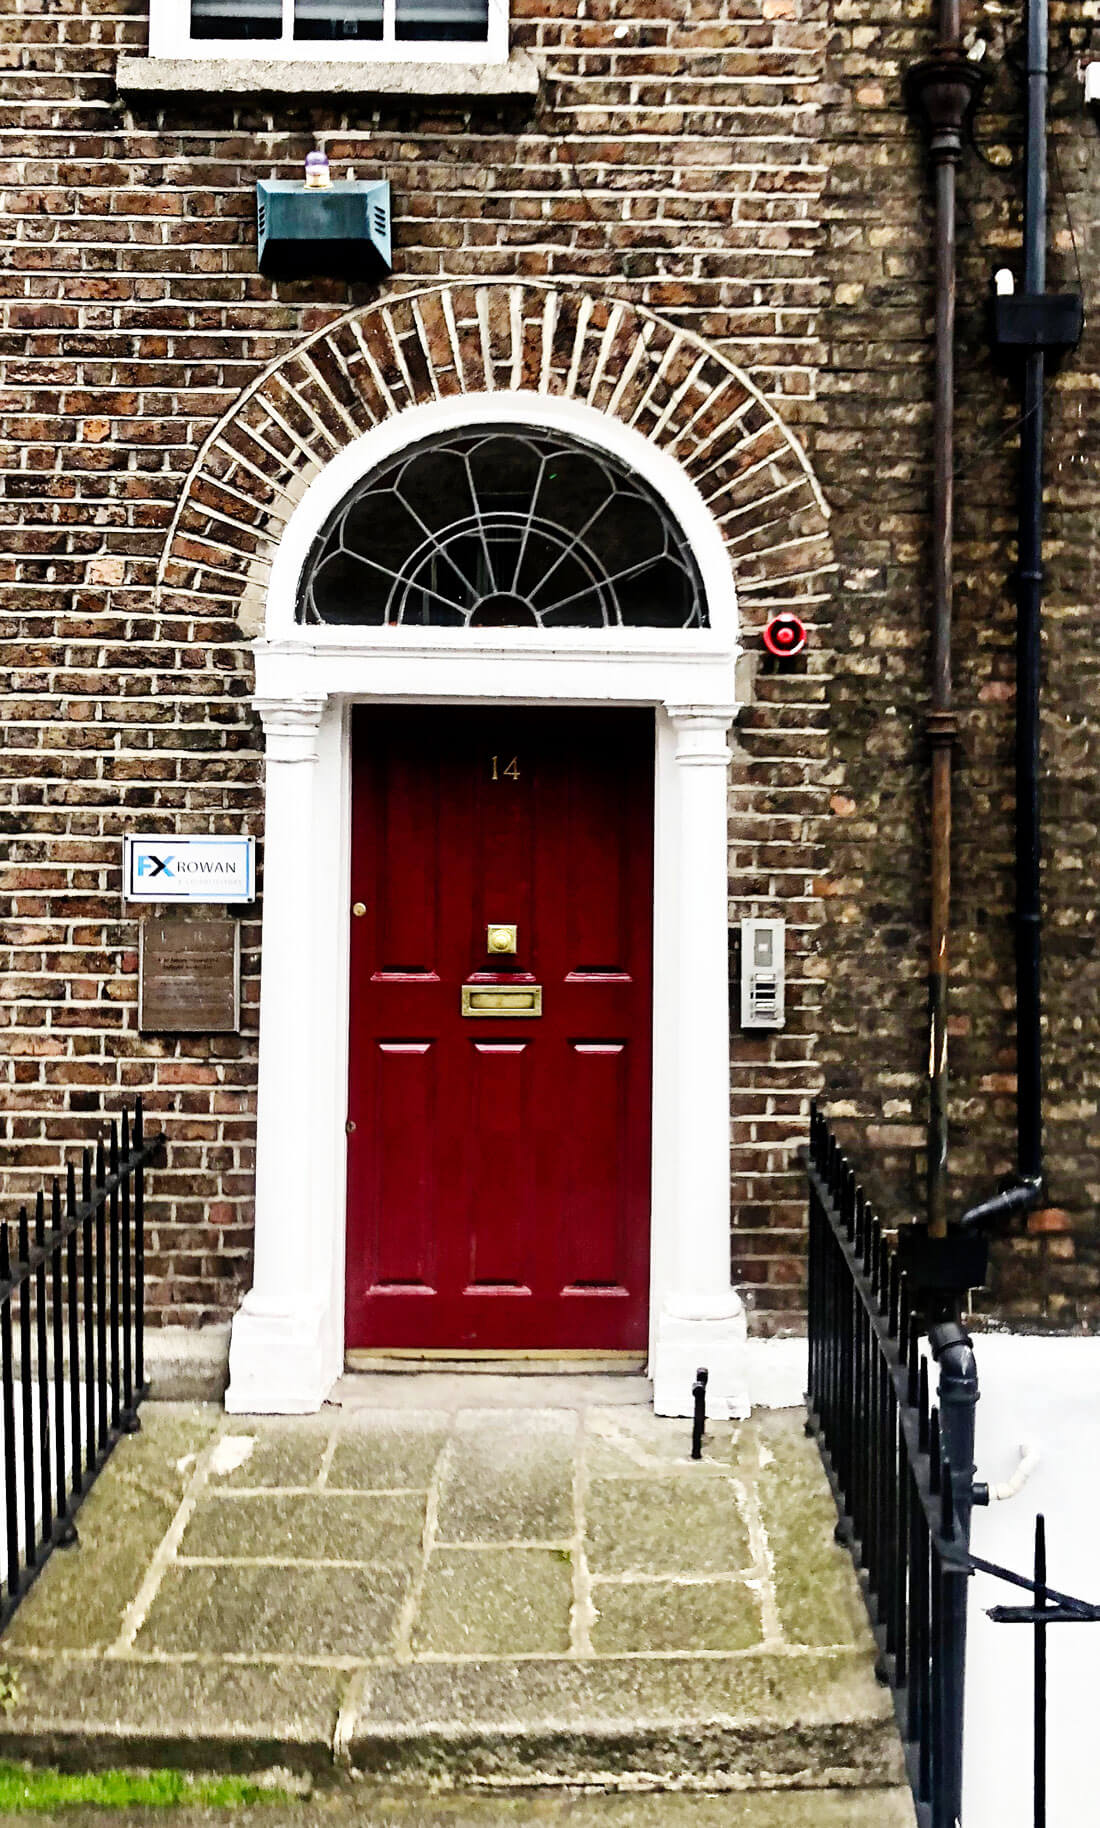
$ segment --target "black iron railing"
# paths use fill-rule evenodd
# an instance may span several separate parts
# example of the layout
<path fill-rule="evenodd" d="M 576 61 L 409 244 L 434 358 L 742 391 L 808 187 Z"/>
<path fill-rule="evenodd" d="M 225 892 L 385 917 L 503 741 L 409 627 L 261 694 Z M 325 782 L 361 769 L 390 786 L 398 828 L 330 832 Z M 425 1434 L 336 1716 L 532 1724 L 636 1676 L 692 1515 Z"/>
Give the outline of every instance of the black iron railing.
<path fill-rule="evenodd" d="M 974 1402 L 977 1378 L 951 1377 L 947 1394 L 953 1403 L 970 1400 L 970 1456 L 958 1471 L 944 1452 L 939 1411 L 931 1402 L 920 1320 L 910 1309 L 904 1276 L 851 1166 L 819 1113 L 814 1112 L 809 1153 L 809 1429 L 817 1440 L 838 1508 L 837 1534 L 854 1557 L 880 1654 L 880 1673 L 891 1686 L 921 1828 L 953 1828 L 961 1818 L 963 1699 Z M 942 1349 L 965 1367 L 970 1344 L 960 1328 L 940 1328 Z"/>
<path fill-rule="evenodd" d="M 3 1447 L 2 1496 L 3 1585 L 0 1589 L 0 1630 L 4 1626 L 55 1546 L 76 1541 L 73 1516 L 120 1434 L 138 1428 L 137 1408 L 146 1390 L 144 1370 L 144 1170 L 161 1152 L 165 1138 L 144 1139 L 141 1100 L 137 1099 L 132 1126 L 128 1114 L 110 1128 L 109 1140 L 82 1152 L 79 1196 L 75 1168 L 69 1164 L 64 1186 L 55 1178 L 48 1199 L 40 1192 L 32 1214 L 21 1208 L 13 1239 L 8 1221 L 0 1221 L 0 1427 Z"/>
<path fill-rule="evenodd" d="M 1047 1628 L 1059 1623 L 1100 1622 L 1100 1606 L 1063 1593 L 1048 1585 L 1045 1517 L 1041 1514 L 1035 1518 L 1032 1577 L 1024 1576 L 968 1552 L 964 1560 L 968 1571 L 982 1572 L 1031 1594 L 1033 1604 L 1012 1606 L 1000 1604 L 988 1608 L 988 1616 L 996 1623 L 1022 1623 L 1033 1628 L 1033 1828 L 1047 1828 L 1047 1774 L 1048 1724 L 1047 1701 Z"/>
<path fill-rule="evenodd" d="M 835 1137 L 815 1109 L 809 1148 L 809 1360 L 808 1429 L 817 1440 L 838 1510 L 837 1536 L 852 1552 L 879 1651 L 879 1673 L 892 1689 L 920 1828 L 954 1828 L 961 1823 L 967 1580 L 978 1571 L 1030 1593 L 1032 1604 L 989 1608 L 994 1621 L 1033 1626 L 1034 1828 L 1046 1828 L 1047 1711 L 1046 1634 L 1051 1624 L 1100 1621 L 1100 1606 L 1059 1592 L 1047 1583 L 1045 1521 L 1037 1517 L 1033 1575 L 1025 1576 L 977 1556 L 969 1548 L 971 1505 L 988 1502 L 988 1487 L 973 1482 L 974 1415 L 979 1386 L 970 1341 L 960 1324 L 941 1321 L 930 1328 L 925 1349 L 922 1320 L 911 1307 L 906 1276 Z M 938 1406 L 929 1401 L 929 1355 L 939 1366 Z"/>

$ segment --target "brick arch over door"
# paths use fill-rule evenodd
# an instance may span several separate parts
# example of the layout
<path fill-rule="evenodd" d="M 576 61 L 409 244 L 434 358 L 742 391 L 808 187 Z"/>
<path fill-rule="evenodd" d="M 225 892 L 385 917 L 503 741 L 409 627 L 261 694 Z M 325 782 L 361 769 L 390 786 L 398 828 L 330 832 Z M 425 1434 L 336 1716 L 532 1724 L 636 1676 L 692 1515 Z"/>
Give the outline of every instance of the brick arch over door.
<path fill-rule="evenodd" d="M 409 406 L 457 395 L 524 390 L 582 401 L 644 434 L 680 462 L 713 512 L 727 544 L 744 625 L 751 629 L 779 609 L 794 609 L 812 623 L 832 569 L 827 506 L 800 443 L 744 372 L 700 338 L 637 306 L 575 290 L 499 282 L 445 285 L 399 295 L 349 313 L 301 342 L 257 377 L 211 433 L 195 461 L 170 530 L 160 568 L 161 589 L 186 612 L 196 597 L 232 608 L 258 633 L 271 560 L 291 513 L 313 477 L 355 438 Z"/>

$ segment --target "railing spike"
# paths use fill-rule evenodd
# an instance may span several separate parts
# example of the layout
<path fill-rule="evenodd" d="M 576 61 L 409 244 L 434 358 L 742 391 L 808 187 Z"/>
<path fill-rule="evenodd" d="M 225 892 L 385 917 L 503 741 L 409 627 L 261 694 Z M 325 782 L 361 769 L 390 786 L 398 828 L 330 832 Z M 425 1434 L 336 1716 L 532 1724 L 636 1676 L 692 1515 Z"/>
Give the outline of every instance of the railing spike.
<path fill-rule="evenodd" d="M 933 1405 L 930 1412 L 928 1429 L 929 1441 L 929 1488 L 932 1493 L 937 1494 L 941 1491 L 941 1469 L 942 1461 L 938 1407 Z"/>
<path fill-rule="evenodd" d="M 930 1414 L 928 1368 L 927 1361 L 922 1355 L 919 1359 L 918 1378 L 918 1438 L 920 1452 L 927 1454 L 929 1450 L 929 1420 Z"/>
<path fill-rule="evenodd" d="M 8 1221 L 5 1219 L 0 1221 L 0 1276 L 5 1280 L 9 1279 L 11 1271 L 11 1264 Z"/>
<path fill-rule="evenodd" d="M 43 1245 L 45 1236 L 45 1200 L 43 1191 L 39 1190 L 36 1195 L 34 1221 L 34 1240 L 36 1245 L 40 1247 Z"/>
<path fill-rule="evenodd" d="M 20 1261 L 25 1264 L 29 1259 L 30 1249 L 29 1217 L 26 1207 L 22 1206 L 19 1211 L 18 1218 L 18 1248 Z"/>

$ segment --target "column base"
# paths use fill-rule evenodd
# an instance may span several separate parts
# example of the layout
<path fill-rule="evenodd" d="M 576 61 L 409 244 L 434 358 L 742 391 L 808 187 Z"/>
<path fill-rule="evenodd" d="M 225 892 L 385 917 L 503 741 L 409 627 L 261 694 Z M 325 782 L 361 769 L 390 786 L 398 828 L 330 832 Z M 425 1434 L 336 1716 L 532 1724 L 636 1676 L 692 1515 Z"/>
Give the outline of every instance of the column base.
<path fill-rule="evenodd" d="M 698 1367 L 708 1370 L 706 1413 L 712 1419 L 746 1419 L 750 1413 L 747 1352 L 747 1329 L 744 1308 L 735 1290 L 716 1296 L 674 1296 L 666 1300 L 659 1317 L 651 1373 L 654 1386 L 654 1412 L 664 1416 L 691 1416 L 694 1406 L 692 1393 Z"/>
<path fill-rule="evenodd" d="M 225 1411 L 236 1414 L 309 1414 L 321 1409 L 339 1373 L 340 1365 L 333 1366 L 321 1309 L 307 1308 L 288 1312 L 249 1294 L 233 1320 L 229 1354 L 229 1381 L 225 1396 Z"/>

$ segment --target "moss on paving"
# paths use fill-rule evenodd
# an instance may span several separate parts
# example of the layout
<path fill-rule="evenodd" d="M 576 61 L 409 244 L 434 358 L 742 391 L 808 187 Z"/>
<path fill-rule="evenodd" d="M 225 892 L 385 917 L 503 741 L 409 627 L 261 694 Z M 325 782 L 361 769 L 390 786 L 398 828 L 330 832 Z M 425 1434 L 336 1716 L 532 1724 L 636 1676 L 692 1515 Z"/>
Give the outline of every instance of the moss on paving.
<path fill-rule="evenodd" d="M 264 1802 L 287 1803 L 288 1794 L 239 1777 L 194 1778 L 174 1769 L 137 1772 L 117 1770 L 70 1774 L 51 1769 L 38 1769 L 0 1762 L 0 1820 L 8 1820 L 15 1812 L 36 1813 L 88 1805 L 102 1809 L 196 1806 L 230 1808 Z"/>

